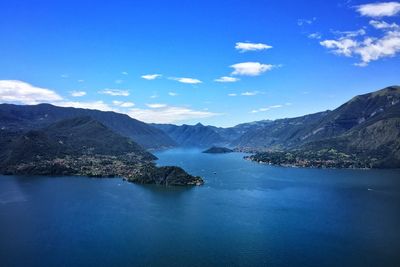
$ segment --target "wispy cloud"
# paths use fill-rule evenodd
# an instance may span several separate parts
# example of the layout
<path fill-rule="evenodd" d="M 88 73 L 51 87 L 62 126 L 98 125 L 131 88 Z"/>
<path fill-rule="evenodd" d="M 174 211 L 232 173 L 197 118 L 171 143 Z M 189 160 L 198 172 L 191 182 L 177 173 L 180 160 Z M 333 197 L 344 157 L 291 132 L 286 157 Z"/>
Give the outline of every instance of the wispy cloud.
<path fill-rule="evenodd" d="M 274 65 L 267 64 L 263 64 L 258 62 L 242 62 L 244 63 L 239 63 L 229 66 L 235 70 L 232 73 L 232 75 L 255 76 L 257 76 L 267 71 L 273 70 L 274 66 Z"/>
<path fill-rule="evenodd" d="M 237 94 L 235 93 L 229 93 L 228 96 L 233 97 L 237 96 Z"/>
<path fill-rule="evenodd" d="M 78 81 L 79 83 L 83 83 L 85 81 L 83 79 L 79 79 Z"/>
<path fill-rule="evenodd" d="M 113 96 L 129 96 L 129 92 L 128 90 L 114 89 L 105 89 L 100 91 L 97 93 L 104 94 L 105 94 Z"/>
<path fill-rule="evenodd" d="M 202 83 L 202 81 L 198 79 L 193 78 L 181 77 L 171 77 L 168 79 L 177 81 L 181 83 L 192 84 L 198 84 Z"/>
<path fill-rule="evenodd" d="M 392 23 L 390 24 L 384 21 L 371 20 L 369 23 L 370 25 L 376 29 L 399 29 L 399 25 L 395 24 L 397 23 Z"/>
<path fill-rule="evenodd" d="M 207 118 L 215 116 L 220 114 L 202 110 L 194 110 L 187 107 L 181 107 L 164 105 L 159 107 L 153 107 L 149 109 L 143 109 L 137 108 L 131 109 L 128 113 L 131 117 L 145 122 L 152 123 L 176 123 L 182 121 L 193 119 Z"/>
<path fill-rule="evenodd" d="M 60 74 L 61 78 L 66 78 L 64 79 L 69 78 L 69 74 L 61 74 L 61 76 Z"/>
<path fill-rule="evenodd" d="M 0 102 L 23 104 L 37 104 L 43 102 L 49 102 L 58 101 L 62 100 L 62 97 L 52 90 L 35 86 L 25 82 L 17 80 L 0 80 Z"/>
<path fill-rule="evenodd" d="M 240 94 L 243 96 L 254 96 L 260 93 L 259 91 L 247 91 Z"/>
<path fill-rule="evenodd" d="M 168 92 L 169 97 L 170 96 L 174 96 L 172 97 L 177 96 L 178 96 L 178 93 L 172 92 Z"/>
<path fill-rule="evenodd" d="M 350 38 L 355 37 L 362 36 L 366 34 L 366 30 L 364 28 L 360 28 L 362 29 L 351 31 L 341 31 L 335 30 L 337 31 L 332 31 L 335 35 L 341 38 Z"/>
<path fill-rule="evenodd" d="M 314 32 L 316 33 L 312 33 L 308 35 L 308 38 L 313 39 L 321 39 L 322 37 L 322 35 L 318 32 Z"/>
<path fill-rule="evenodd" d="M 134 106 L 136 105 L 132 102 L 115 101 L 114 101 L 113 102 L 112 101 L 113 105 L 118 106 L 124 108 L 129 108 Z"/>
<path fill-rule="evenodd" d="M 122 75 L 128 75 L 129 73 L 125 71 L 121 72 Z"/>
<path fill-rule="evenodd" d="M 240 51 L 241 52 L 254 51 L 258 51 L 262 50 L 271 49 L 272 47 L 272 46 L 262 43 L 241 42 L 240 42 L 237 42 L 235 46 L 235 49 Z"/>
<path fill-rule="evenodd" d="M 116 82 L 114 83 L 118 84 L 122 84 L 124 81 L 122 79 L 118 79 L 114 81 Z"/>
<path fill-rule="evenodd" d="M 240 80 L 241 79 L 234 77 L 224 76 L 219 78 L 218 78 L 213 81 L 218 82 L 225 83 L 236 82 Z"/>
<path fill-rule="evenodd" d="M 281 108 L 284 106 L 282 105 L 272 105 L 270 106 L 261 108 L 253 110 L 250 112 L 253 113 L 264 112 L 274 109 Z"/>
<path fill-rule="evenodd" d="M 394 16 L 398 13 L 400 12 L 400 3 L 398 2 L 384 2 L 380 3 L 373 3 L 356 6 L 356 10 L 363 16 L 372 17 L 377 17 Z"/>
<path fill-rule="evenodd" d="M 71 96 L 76 97 L 81 97 L 86 95 L 87 93 L 84 91 L 72 91 L 70 92 Z"/>
<path fill-rule="evenodd" d="M 316 21 L 316 17 L 314 17 L 310 19 L 298 19 L 297 21 L 297 25 L 300 26 L 306 25 L 310 25 L 314 22 Z"/>
<path fill-rule="evenodd" d="M 161 74 L 145 74 L 147 75 L 142 75 L 141 78 L 148 80 L 154 80 L 162 76 Z"/>
<path fill-rule="evenodd" d="M 166 104 L 154 103 L 152 104 L 146 104 L 147 107 L 152 108 L 163 108 L 167 106 Z"/>

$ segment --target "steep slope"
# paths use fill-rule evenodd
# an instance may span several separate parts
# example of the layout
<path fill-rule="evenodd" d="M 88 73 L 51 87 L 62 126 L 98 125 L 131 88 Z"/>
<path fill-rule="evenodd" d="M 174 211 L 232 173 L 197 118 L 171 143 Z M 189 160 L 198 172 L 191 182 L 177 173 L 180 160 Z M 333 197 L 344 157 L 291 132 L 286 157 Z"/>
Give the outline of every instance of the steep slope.
<path fill-rule="evenodd" d="M 169 166 L 158 168 L 153 161 L 156 157 L 128 138 L 114 132 L 106 126 L 90 117 L 85 116 L 63 120 L 49 125 L 44 128 L 26 131 L 12 132 L 4 129 L 0 130 L 0 142 L 2 146 L 0 152 L 0 173 L 4 174 L 25 175 L 76 175 L 100 177 L 111 177 L 118 176 L 132 182 L 167 185 L 201 185 L 204 181 L 199 177 L 191 176 L 179 167 Z"/>
<path fill-rule="evenodd" d="M 308 143 L 338 137 L 350 131 L 357 132 L 370 125 L 386 118 L 395 118 L 400 116 L 399 108 L 400 102 L 400 86 L 392 86 L 375 92 L 357 96 L 334 110 L 289 119 L 277 120 L 260 129 L 250 130 L 231 144 L 243 149 L 261 150 L 282 149 L 290 149 L 298 147 Z"/>
<path fill-rule="evenodd" d="M 115 133 L 99 122 L 89 117 L 78 117 L 60 121 L 42 129 L 32 130 L 25 133 L 9 135 L 3 130 L 1 132 L 4 139 L 9 136 L 7 143 L 0 152 L 0 160 L 2 165 L 8 165 L 20 162 L 29 162 L 47 159 L 47 160 L 68 155 L 78 156 L 88 154 L 112 155 L 116 156 L 131 153 L 144 160 L 152 160 L 156 158 L 130 139 Z"/>
<path fill-rule="evenodd" d="M 241 149 L 258 150 L 280 149 L 293 147 L 304 141 L 305 137 L 312 134 L 317 124 L 326 116 L 330 113 L 330 111 L 326 111 L 294 118 L 281 119 L 265 123 L 264 125 L 251 128 L 240 137 L 232 142 L 231 145 Z"/>
<path fill-rule="evenodd" d="M 14 131 L 19 130 L 26 131 L 41 128 L 60 120 L 82 116 L 89 116 L 105 125 L 117 133 L 130 138 L 137 143 L 146 148 L 160 148 L 171 147 L 175 145 L 174 141 L 162 131 L 143 122 L 133 119 L 126 115 L 113 112 L 107 112 L 95 110 L 59 107 L 48 104 L 42 104 L 29 106 L 5 104 L 0 104 L 0 129 Z"/>
<path fill-rule="evenodd" d="M 391 167 L 400 168 L 400 117 L 396 118 L 392 118 L 383 119 L 356 129 L 353 129 L 339 136 L 318 141 L 307 143 L 299 148 L 300 150 L 319 151 L 326 149 L 333 149 L 351 155 L 357 155 L 358 158 L 367 159 L 372 163 L 372 167 L 377 167 L 382 168 Z"/>
<path fill-rule="evenodd" d="M 318 123 L 311 134 L 304 137 L 304 141 L 320 140 L 326 138 L 330 138 L 338 136 L 355 127 L 360 126 L 359 128 L 365 127 L 370 124 L 387 116 L 395 116 L 399 117 L 398 107 L 400 103 L 400 86 L 391 86 L 378 91 L 357 96 L 353 98 L 328 114 L 325 118 Z"/>
<path fill-rule="evenodd" d="M 249 157 L 251 160 L 273 164 L 302 166 L 307 167 L 330 167 L 373 168 L 400 168 L 400 86 L 392 86 L 381 90 L 355 97 L 307 127 L 308 132 L 303 132 L 297 144 L 292 145 L 280 136 L 276 140 L 277 147 L 268 143 L 264 146 L 259 146 L 263 140 L 254 135 L 255 142 L 249 144 L 255 151 L 265 151 Z M 270 135 L 276 129 L 270 129 L 266 134 Z"/>

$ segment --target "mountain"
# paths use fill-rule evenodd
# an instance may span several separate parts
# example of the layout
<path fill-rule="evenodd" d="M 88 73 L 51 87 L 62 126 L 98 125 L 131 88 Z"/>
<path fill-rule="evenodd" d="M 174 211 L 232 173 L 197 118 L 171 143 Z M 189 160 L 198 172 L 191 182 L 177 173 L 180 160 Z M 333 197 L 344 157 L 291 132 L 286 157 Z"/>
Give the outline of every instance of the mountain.
<path fill-rule="evenodd" d="M 179 126 L 171 124 L 151 124 L 155 127 L 163 131 L 173 139 L 179 146 L 188 147 L 197 147 L 204 148 L 212 146 L 232 146 L 234 141 L 241 137 L 245 133 L 250 130 L 254 130 L 262 128 L 266 125 L 270 124 L 273 121 L 266 120 L 253 122 L 240 124 L 233 127 L 224 128 L 208 125 L 206 126 L 200 123 L 193 125 L 186 125 L 186 124 Z"/>
<path fill-rule="evenodd" d="M 8 165 L 23 162 L 29 162 L 41 160 L 50 160 L 57 157 L 61 158 L 67 155 L 79 156 L 87 154 L 110 155 L 117 156 L 132 153 L 145 160 L 152 160 L 156 159 L 152 154 L 146 151 L 140 146 L 128 138 L 115 133 L 99 122 L 89 117 L 75 117 L 77 118 L 67 119 L 51 124 L 44 128 L 32 130 L 18 134 L 14 133 L 10 135 L 6 130 L 0 130 L 4 146 L 1 151 L 0 156 L 1 165 Z"/>
<path fill-rule="evenodd" d="M 232 146 L 245 150 L 264 150 L 290 148 L 294 147 L 305 140 L 308 136 L 312 136 L 312 132 L 317 132 L 314 127 L 326 116 L 331 112 L 329 111 L 326 111 L 317 113 L 294 118 L 279 119 L 265 123 L 262 126 L 258 125 L 255 127 L 248 127 L 248 130 L 241 136 L 237 139 L 231 142 Z"/>
<path fill-rule="evenodd" d="M 244 151 L 257 152 L 266 152 L 253 159 L 258 161 L 275 162 L 282 164 L 290 164 L 294 163 L 301 166 L 328 166 L 343 167 L 347 166 L 360 167 L 400 167 L 400 86 L 391 86 L 374 92 L 357 96 L 335 109 L 293 118 L 278 119 L 273 121 L 266 120 L 240 124 L 233 127 L 223 128 L 199 124 L 178 126 L 174 125 L 154 125 L 170 136 L 178 145 L 203 147 L 218 146 L 226 146 Z"/>
<path fill-rule="evenodd" d="M 243 149 L 254 150 L 291 149 L 299 147 L 308 143 L 338 137 L 342 135 L 354 134 L 379 121 L 389 118 L 399 118 L 400 114 L 399 110 L 400 104 L 400 86 L 392 86 L 375 92 L 357 96 L 342 105 L 333 111 L 327 111 L 299 117 L 286 119 L 276 120 L 266 125 L 260 129 L 251 129 L 231 144 Z"/>
<path fill-rule="evenodd" d="M 132 118 L 127 115 L 113 112 L 107 112 L 96 110 L 54 106 L 49 104 L 27 105 L 0 104 L 0 129 L 12 131 L 26 131 L 45 127 L 50 124 L 60 120 L 84 116 L 89 116 L 108 127 L 115 132 L 123 136 L 128 137 L 145 148 L 164 148 L 171 147 L 176 145 L 174 141 L 162 131 L 150 125 Z"/>
<path fill-rule="evenodd" d="M 2 148 L 0 152 L 0 173 L 5 174 L 28 175 L 76 175 L 100 177 L 111 177 L 118 176 L 132 182 L 168 185 L 201 185 L 204 181 L 199 177 L 191 176 L 180 168 L 172 166 L 162 167 L 156 167 L 153 161 L 156 157 L 130 139 L 114 132 L 103 124 L 90 117 L 86 116 L 57 121 L 43 128 L 32 130 L 15 132 L 4 129 L 0 130 L 0 144 Z"/>
<path fill-rule="evenodd" d="M 229 140 L 221 135 L 216 129 L 218 127 L 209 126 L 205 126 L 200 123 L 194 125 L 185 125 L 180 126 L 169 124 L 153 124 L 153 126 L 163 131 L 173 139 L 178 145 L 186 147 L 207 147 L 218 144 L 221 145 L 229 143 Z"/>
<path fill-rule="evenodd" d="M 276 143 L 283 152 L 277 152 L 271 151 L 278 146 L 260 146 L 264 141 L 260 138 L 254 137 L 252 143 L 244 143 L 255 150 L 266 151 L 257 154 L 250 159 L 257 161 L 278 164 L 286 164 L 300 166 L 362 167 L 369 168 L 400 168 L 400 86 L 392 86 L 375 92 L 357 96 L 309 125 L 303 126 L 309 130 L 300 134 L 291 139 L 277 138 Z M 271 135 L 265 128 L 260 134 Z"/>

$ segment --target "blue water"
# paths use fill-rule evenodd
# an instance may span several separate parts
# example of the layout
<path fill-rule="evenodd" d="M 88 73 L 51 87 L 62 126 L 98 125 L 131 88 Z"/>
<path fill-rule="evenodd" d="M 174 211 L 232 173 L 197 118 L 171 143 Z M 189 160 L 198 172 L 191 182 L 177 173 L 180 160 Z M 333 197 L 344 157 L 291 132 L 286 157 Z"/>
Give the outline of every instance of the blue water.
<path fill-rule="evenodd" d="M 81 177 L 28 177 L 0 176 L 0 266 L 248 266 L 400 266 L 400 170 L 327 170 L 271 167 L 243 160 L 240 153 L 214 155 L 201 153 L 197 150 L 183 150 L 177 149 L 157 153 L 159 165 L 177 165 L 196 175 L 204 177 L 206 183 L 203 187 L 187 188 L 168 188 L 130 184 L 119 179 L 93 179 Z"/>

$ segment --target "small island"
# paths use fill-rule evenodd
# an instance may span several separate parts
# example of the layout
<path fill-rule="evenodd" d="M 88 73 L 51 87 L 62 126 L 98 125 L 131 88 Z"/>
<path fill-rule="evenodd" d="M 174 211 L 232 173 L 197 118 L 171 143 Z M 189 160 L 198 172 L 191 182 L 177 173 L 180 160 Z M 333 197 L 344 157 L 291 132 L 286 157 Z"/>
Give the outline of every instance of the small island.
<path fill-rule="evenodd" d="M 234 152 L 234 151 L 230 149 L 225 147 L 220 147 L 214 146 L 202 152 L 203 153 L 220 154 L 226 153 L 230 153 Z"/>

